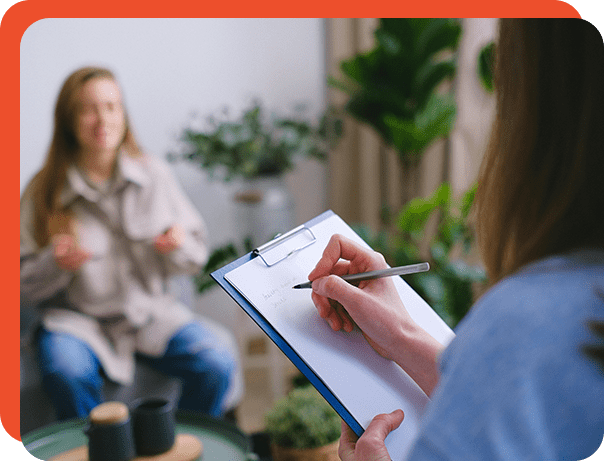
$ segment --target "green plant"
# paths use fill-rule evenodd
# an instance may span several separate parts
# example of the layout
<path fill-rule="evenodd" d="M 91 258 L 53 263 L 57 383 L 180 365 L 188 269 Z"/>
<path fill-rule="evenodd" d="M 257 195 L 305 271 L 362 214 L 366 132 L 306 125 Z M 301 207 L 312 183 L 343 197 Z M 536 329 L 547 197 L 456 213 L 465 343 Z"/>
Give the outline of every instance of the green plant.
<path fill-rule="evenodd" d="M 431 265 L 430 271 L 406 276 L 405 279 L 451 327 L 455 327 L 468 311 L 474 301 L 474 288 L 476 284 L 483 285 L 486 281 L 486 273 L 481 267 L 469 265 L 461 259 L 461 255 L 468 254 L 474 239 L 474 234 L 469 223 L 469 216 L 477 185 L 472 186 L 459 200 L 453 200 L 449 183 L 442 183 L 430 197 L 411 199 L 399 214 L 395 231 L 382 231 L 373 235 L 366 227 L 356 226 L 357 232 L 377 251 L 381 252 L 391 265 L 401 265 L 412 264 L 424 261 L 421 250 L 422 242 L 427 232 L 432 216 L 436 217 L 436 232 L 429 244 L 429 261 Z M 459 249 L 459 256 L 455 256 L 455 249 Z"/>
<path fill-rule="evenodd" d="M 462 27 L 457 19 L 382 18 L 375 33 L 376 44 L 373 49 L 342 62 L 340 66 L 345 79 L 340 81 L 330 76 L 329 84 L 347 93 L 350 97 L 345 108 L 353 117 L 372 126 L 387 144 L 395 147 L 405 165 L 417 163 L 422 153 L 436 138 L 447 136 L 454 123 L 456 107 L 452 94 L 439 94 L 436 89 L 442 82 L 453 77 L 456 71 L 455 54 L 447 56 L 445 52 L 457 49 Z"/>
<path fill-rule="evenodd" d="M 201 294 L 216 285 L 216 282 L 211 278 L 210 274 L 224 265 L 249 252 L 254 248 L 253 244 L 248 237 L 240 245 L 230 242 L 212 250 L 207 262 L 204 267 L 193 279 L 197 292 Z"/>
<path fill-rule="evenodd" d="M 272 116 L 271 121 L 267 119 L 259 102 L 255 101 L 250 107 L 244 110 L 240 118 L 234 121 L 228 120 L 228 110 L 222 111 L 226 119 L 218 120 L 214 115 L 207 118 L 208 127 L 205 131 L 186 127 L 180 138 L 184 152 L 179 154 L 170 153 L 169 158 L 173 160 L 182 159 L 192 162 L 207 170 L 212 176 L 218 169 L 223 175 L 224 180 L 228 181 L 236 177 L 248 179 L 260 176 L 272 176 L 279 175 L 293 168 L 295 157 L 307 157 L 324 160 L 329 150 L 340 136 L 342 126 L 332 109 L 327 110 L 316 126 L 301 118 L 305 109 L 303 105 L 295 107 L 295 116 L 289 117 Z"/>
<path fill-rule="evenodd" d="M 294 389 L 276 403 L 265 415 L 266 429 L 273 443 L 285 448 L 295 448 L 299 449 L 320 447 L 336 441 L 340 436 L 341 425 L 339 417 L 335 411 L 311 385 Z"/>
<path fill-rule="evenodd" d="M 493 92 L 493 70 L 495 58 L 495 43 L 491 41 L 480 50 L 478 58 L 477 71 L 479 78 L 484 88 L 489 92 Z"/>

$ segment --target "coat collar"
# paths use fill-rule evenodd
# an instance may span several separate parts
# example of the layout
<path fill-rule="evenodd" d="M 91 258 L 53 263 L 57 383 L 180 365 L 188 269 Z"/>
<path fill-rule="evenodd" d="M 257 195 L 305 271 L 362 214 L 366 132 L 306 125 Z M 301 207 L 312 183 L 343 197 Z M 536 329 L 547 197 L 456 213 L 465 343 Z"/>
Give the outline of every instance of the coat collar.
<path fill-rule="evenodd" d="M 151 180 L 144 166 L 144 160 L 134 158 L 121 151 L 117 156 L 116 176 L 112 185 L 110 186 L 112 191 L 117 189 L 129 182 L 142 187 L 148 186 Z M 83 172 L 73 164 L 67 169 L 67 181 L 60 197 L 61 206 L 67 206 L 80 196 L 91 202 L 98 202 L 102 195 L 101 191 L 92 186 L 85 178 Z"/>

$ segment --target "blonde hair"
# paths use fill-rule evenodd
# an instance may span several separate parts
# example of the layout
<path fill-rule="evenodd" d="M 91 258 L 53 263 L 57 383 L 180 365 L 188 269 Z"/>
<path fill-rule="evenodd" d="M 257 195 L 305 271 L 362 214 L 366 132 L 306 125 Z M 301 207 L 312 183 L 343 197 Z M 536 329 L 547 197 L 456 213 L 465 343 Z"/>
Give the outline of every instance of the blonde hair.
<path fill-rule="evenodd" d="M 74 234 L 74 221 L 71 211 L 61 206 L 60 195 L 65 185 L 67 171 L 70 165 L 76 162 L 79 149 L 77 138 L 75 132 L 75 125 L 78 112 L 78 101 L 79 91 L 86 82 L 96 78 L 117 81 L 114 75 L 110 70 L 100 67 L 84 67 L 73 72 L 65 81 L 58 95 L 54 115 L 54 128 L 51 144 L 43 166 L 33 179 L 31 183 L 34 206 L 34 237 L 37 243 L 41 248 L 49 242 L 51 235 L 62 232 Z M 125 113 L 125 132 L 120 147 L 126 154 L 136 157 L 142 155 L 133 135 L 127 115 Z"/>
<path fill-rule="evenodd" d="M 494 283 L 530 262 L 549 255 L 587 246 L 604 247 L 604 231 L 601 220 L 604 209 L 604 48 L 601 35 L 591 24 L 579 19 L 501 19 L 496 55 L 495 82 L 497 109 L 490 143 L 481 167 L 476 198 L 478 241 L 490 281 Z"/>

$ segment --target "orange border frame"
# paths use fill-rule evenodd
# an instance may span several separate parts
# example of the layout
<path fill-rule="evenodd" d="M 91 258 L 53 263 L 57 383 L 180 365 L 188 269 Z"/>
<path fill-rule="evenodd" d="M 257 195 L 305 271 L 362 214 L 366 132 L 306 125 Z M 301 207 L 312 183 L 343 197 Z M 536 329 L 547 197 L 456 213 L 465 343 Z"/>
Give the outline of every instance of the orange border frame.
<path fill-rule="evenodd" d="M 211 4 L 194 1 L 160 3 L 122 0 L 106 0 L 90 3 L 79 0 L 25 0 L 11 6 L 5 14 L 0 25 L 0 61 L 3 65 L 2 82 L 0 86 L 0 99 L 3 109 L 0 113 L 0 138 L 3 142 L 4 160 L 0 182 L 0 197 L 4 197 L 3 214 L 8 223 L 1 230 L 1 241 L 5 242 L 5 256 L 0 278 L 6 311 L 0 326 L 1 365 L 2 375 L 0 382 L 0 413 L 5 430 L 15 439 L 20 440 L 19 337 L 19 283 L 18 266 L 19 212 L 19 111 L 20 41 L 27 28 L 35 22 L 44 18 L 116 17 L 123 18 L 234 17 L 341 17 L 344 11 L 347 17 L 433 17 L 436 10 L 439 17 L 581 17 L 575 8 L 563 2 L 554 0 L 510 0 L 501 3 L 472 0 L 434 0 L 409 4 L 405 1 L 357 2 L 334 0 L 328 2 L 313 0 L 305 2 L 303 6 L 281 1 L 244 2 L 239 0 L 225 4 Z"/>

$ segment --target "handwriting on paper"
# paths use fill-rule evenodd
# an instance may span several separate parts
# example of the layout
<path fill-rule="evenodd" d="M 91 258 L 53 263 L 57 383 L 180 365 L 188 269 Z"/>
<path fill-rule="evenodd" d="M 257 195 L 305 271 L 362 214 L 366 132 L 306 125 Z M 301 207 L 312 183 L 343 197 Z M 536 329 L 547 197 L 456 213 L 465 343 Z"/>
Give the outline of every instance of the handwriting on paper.
<path fill-rule="evenodd" d="M 287 303 L 287 298 L 281 290 L 291 290 L 295 282 L 295 280 L 290 277 L 287 278 L 280 280 L 277 287 L 273 287 L 266 291 L 261 294 L 263 298 L 272 308 L 277 308 Z"/>
<path fill-rule="evenodd" d="M 277 308 L 287 302 L 286 297 L 282 294 L 280 289 L 275 288 L 270 289 L 272 290 L 262 293 L 263 298 L 267 303 L 270 307 Z"/>

